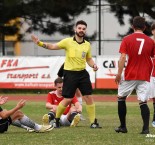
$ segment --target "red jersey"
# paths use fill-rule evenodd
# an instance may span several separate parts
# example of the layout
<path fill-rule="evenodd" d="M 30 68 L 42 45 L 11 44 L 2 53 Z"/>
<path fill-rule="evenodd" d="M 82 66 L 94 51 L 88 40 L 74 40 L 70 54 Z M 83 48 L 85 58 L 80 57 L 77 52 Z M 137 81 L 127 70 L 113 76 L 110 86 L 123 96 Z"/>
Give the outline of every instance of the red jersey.
<path fill-rule="evenodd" d="M 61 98 L 57 96 L 57 90 L 49 92 L 47 98 L 46 102 L 48 102 L 52 104 L 53 105 L 57 105 L 64 99 L 63 96 Z M 66 115 L 69 111 L 71 107 L 71 105 L 76 103 L 77 101 L 78 103 L 77 97 L 76 99 L 75 95 L 71 102 L 71 104 L 69 104 L 63 114 Z"/>
<path fill-rule="evenodd" d="M 125 80 L 137 80 L 150 81 L 150 77 L 152 70 L 152 62 L 151 57 L 154 57 L 155 53 L 155 44 L 151 38 L 147 36 L 143 33 L 139 33 L 135 32 L 135 33 L 129 35 L 123 38 L 120 48 L 119 52 L 127 54 L 128 61 L 127 62 L 127 67 L 126 65 L 124 76 L 125 74 Z"/>
<path fill-rule="evenodd" d="M 153 67 L 152 76 L 155 77 L 155 59 L 152 59 L 153 63 Z"/>

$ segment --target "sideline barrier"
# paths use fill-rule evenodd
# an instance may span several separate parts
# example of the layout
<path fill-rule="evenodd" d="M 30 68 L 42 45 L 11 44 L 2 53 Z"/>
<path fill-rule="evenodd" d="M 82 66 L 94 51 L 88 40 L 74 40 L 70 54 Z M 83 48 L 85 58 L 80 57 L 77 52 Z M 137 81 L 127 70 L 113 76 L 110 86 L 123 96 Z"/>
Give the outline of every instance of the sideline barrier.
<path fill-rule="evenodd" d="M 50 89 L 54 88 L 54 81 L 56 77 L 57 79 L 57 72 L 63 63 L 66 57 L 62 56 L 40 57 L 23 56 L 21 57 L 9 57 L 3 56 L 5 57 L 0 57 L 0 88 L 23 89 Z M 95 73 L 92 68 L 87 65 L 86 68 L 90 75 L 91 80 L 93 88 L 100 89 L 113 89 L 117 88 L 117 87 L 114 81 L 115 75 L 116 74 L 118 65 L 117 65 L 119 57 L 117 56 L 98 56 L 93 58 L 96 63 L 99 67 L 99 70 Z"/>

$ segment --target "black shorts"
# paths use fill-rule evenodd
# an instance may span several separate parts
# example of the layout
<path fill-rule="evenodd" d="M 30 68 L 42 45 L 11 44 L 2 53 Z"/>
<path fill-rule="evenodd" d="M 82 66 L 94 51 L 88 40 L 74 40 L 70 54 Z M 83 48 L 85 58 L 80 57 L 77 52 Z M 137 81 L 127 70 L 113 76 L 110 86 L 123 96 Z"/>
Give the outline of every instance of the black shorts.
<path fill-rule="evenodd" d="M 75 96 L 75 92 L 78 87 L 84 97 L 86 95 L 91 95 L 92 93 L 92 87 L 89 74 L 86 70 L 78 71 L 72 71 L 64 70 L 64 76 L 63 87 L 62 96 L 65 98 L 73 98 Z"/>
<path fill-rule="evenodd" d="M 10 117 L 9 117 L 5 119 L 0 119 L 0 133 L 3 133 L 8 130 L 9 125 L 13 122 L 12 121 Z"/>

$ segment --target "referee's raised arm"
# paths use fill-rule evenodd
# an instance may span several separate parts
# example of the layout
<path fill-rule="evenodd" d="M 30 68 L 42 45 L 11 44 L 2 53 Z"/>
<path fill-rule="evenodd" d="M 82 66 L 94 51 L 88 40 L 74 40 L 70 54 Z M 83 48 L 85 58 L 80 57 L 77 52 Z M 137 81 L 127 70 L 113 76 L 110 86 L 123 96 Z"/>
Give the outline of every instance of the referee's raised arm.
<path fill-rule="evenodd" d="M 44 48 L 47 49 L 52 50 L 56 50 L 61 49 L 61 47 L 60 49 L 56 43 L 52 44 L 53 43 L 47 43 L 40 41 L 38 37 L 33 34 L 31 36 L 32 41 L 39 46 Z"/>

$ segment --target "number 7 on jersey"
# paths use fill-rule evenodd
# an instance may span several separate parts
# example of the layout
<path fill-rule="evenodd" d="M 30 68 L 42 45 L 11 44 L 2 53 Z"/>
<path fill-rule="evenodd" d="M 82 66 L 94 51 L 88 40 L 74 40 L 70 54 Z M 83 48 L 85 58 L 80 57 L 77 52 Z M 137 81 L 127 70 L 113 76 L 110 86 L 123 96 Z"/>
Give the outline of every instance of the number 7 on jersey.
<path fill-rule="evenodd" d="M 141 55 L 144 43 L 145 39 L 139 38 L 136 39 L 136 40 L 141 42 L 140 45 L 138 53 L 138 55 Z"/>

